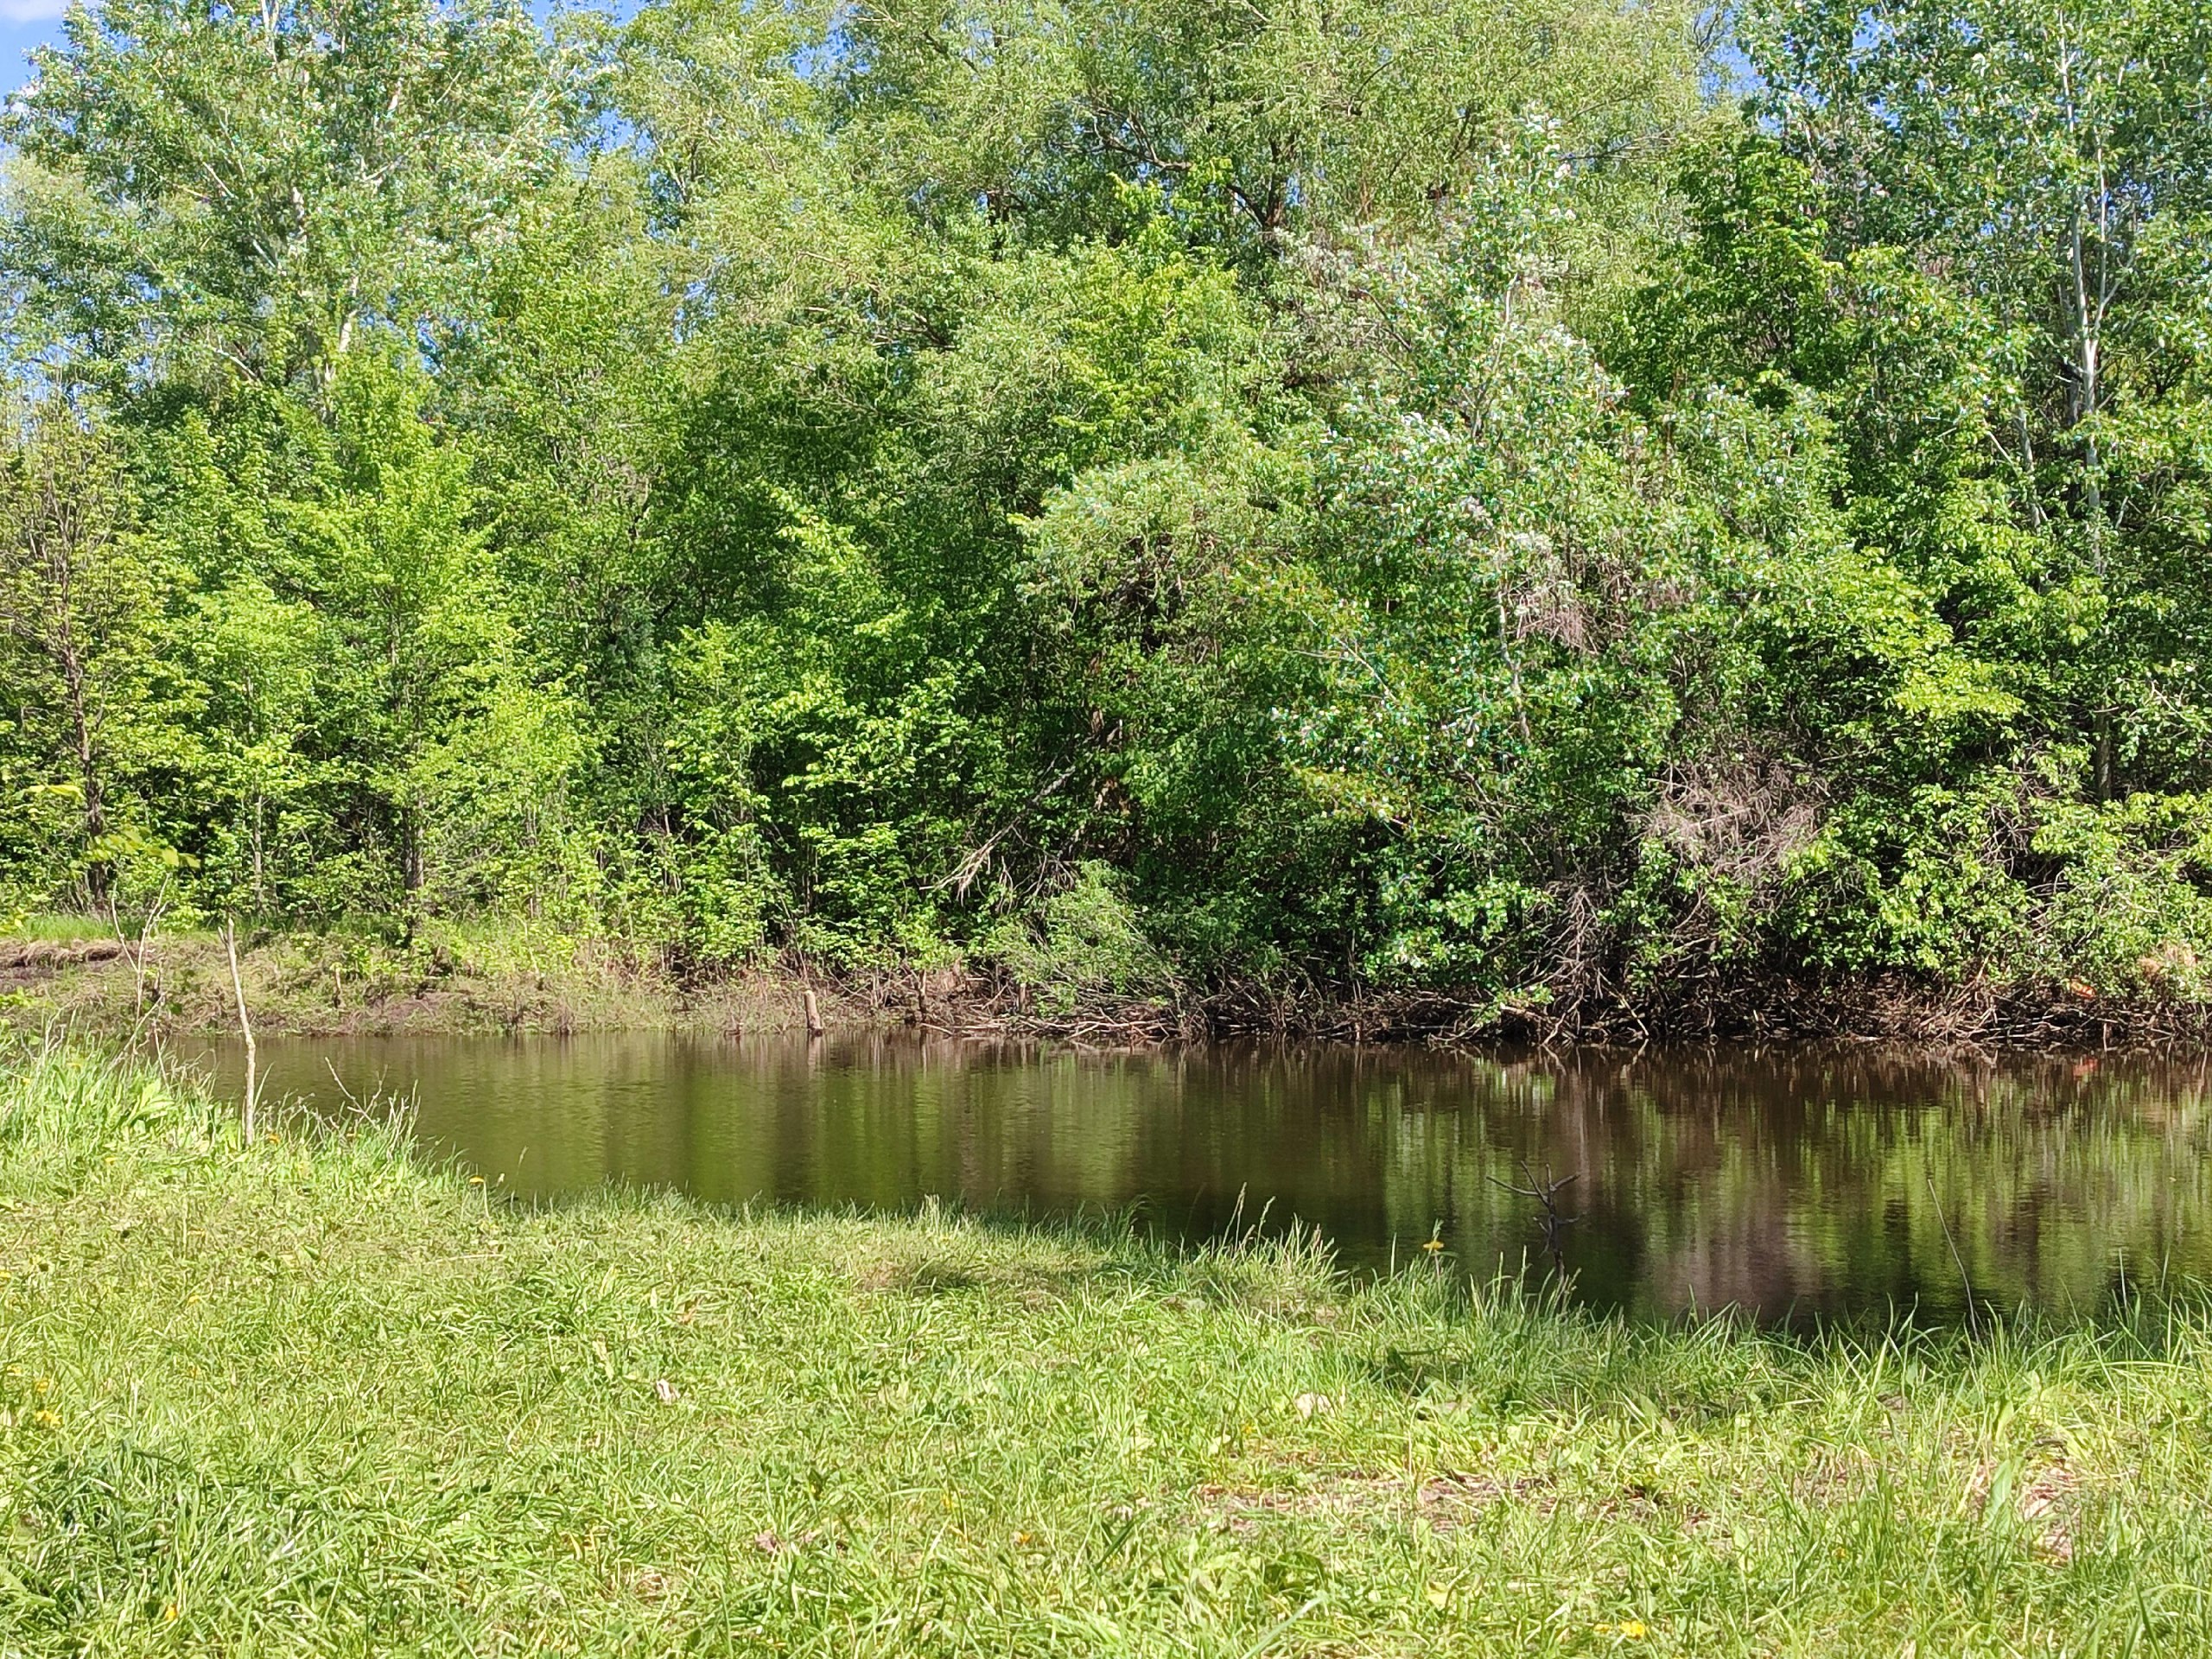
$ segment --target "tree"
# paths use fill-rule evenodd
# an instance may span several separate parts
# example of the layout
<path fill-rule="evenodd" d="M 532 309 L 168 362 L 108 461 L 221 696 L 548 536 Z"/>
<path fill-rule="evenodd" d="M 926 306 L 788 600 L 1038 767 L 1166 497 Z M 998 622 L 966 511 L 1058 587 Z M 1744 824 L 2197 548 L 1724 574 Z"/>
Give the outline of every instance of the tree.
<path fill-rule="evenodd" d="M 35 54 L 37 77 L 5 118 L 15 174 L 0 259 L 19 288 L 27 347 L 111 387 L 175 381 L 213 391 L 232 375 L 285 386 L 329 369 L 366 332 L 383 327 L 429 346 L 467 324 L 474 266 L 531 192 L 560 170 L 575 118 L 575 61 L 551 49 L 522 6 L 491 0 L 442 7 L 416 0 L 275 0 L 255 10 L 195 0 L 109 0 L 68 11 L 59 43 Z"/>
<path fill-rule="evenodd" d="M 1551 220 L 1569 209 L 1560 172 L 1539 136 L 1458 209 L 1440 245 L 1398 255 L 1377 249 L 1339 276 L 1369 378 L 1336 416 L 1325 450 L 1315 555 L 1338 602 L 1325 630 L 1326 691 L 1294 728 L 1294 762 L 1324 812 L 1365 829 L 1370 901 L 1356 947 L 1357 972 L 1385 986 L 1455 986 L 1494 1000 L 1572 1007 L 1620 989 L 1611 906 L 1630 876 L 1639 832 L 1669 760 L 1694 765 L 1712 724 L 1730 715 L 1710 677 L 1726 540 L 1680 471 L 1625 407 L 1621 389 L 1560 320 L 1550 277 Z"/>
<path fill-rule="evenodd" d="M 1759 107 L 1828 193 L 1834 235 L 1852 245 L 1893 245 L 1943 277 L 1984 320 L 1993 341 L 1978 437 L 2007 478 L 2024 524 L 2053 531 L 2060 557 L 2036 580 L 2048 589 L 2075 588 L 2084 634 L 2075 642 L 2080 674 L 2061 691 L 2085 741 L 2094 791 L 2106 800 L 2125 793 L 2131 778 L 2152 785 L 2194 782 L 2202 735 L 2194 720 L 2171 717 L 2202 682 L 2208 629 L 2187 571 L 2202 556 L 2205 469 L 2202 330 L 2205 228 L 2212 223 L 2212 116 L 2203 95 L 2212 22 L 2201 6 L 2115 0 L 1977 0 L 1965 7 L 1906 0 L 1867 10 L 1834 0 L 1753 8 L 1748 40 L 1766 87 Z"/>
<path fill-rule="evenodd" d="M 1116 181 L 1160 191 L 1198 237 L 1281 255 L 1302 234 L 1333 235 L 1350 224 L 1418 232 L 1433 204 L 1462 191 L 1534 105 L 1560 120 L 1561 158 L 1601 172 L 1638 156 L 1657 133 L 1694 117 L 1699 50 L 1692 9 L 1661 3 L 1627 10 L 1558 3 L 1516 12 L 1476 0 L 1339 5 L 1181 3 L 1039 8 L 991 0 L 950 8 L 879 0 L 854 12 L 828 60 L 849 142 L 937 212 L 957 214 L 980 200 L 994 218 L 1063 239 L 1110 219 Z"/>
<path fill-rule="evenodd" d="M 83 896 L 97 909 L 114 897 L 119 859 L 140 830 L 129 791 L 143 771 L 161 763 L 166 715 L 162 624 L 175 588 L 175 573 L 142 538 L 119 461 L 105 431 L 66 404 L 50 399 L 14 410 L 12 442 L 0 462 L 0 693 L 15 711 L 14 741 L 26 795 L 67 801 L 73 817 L 66 871 L 82 882 Z"/>

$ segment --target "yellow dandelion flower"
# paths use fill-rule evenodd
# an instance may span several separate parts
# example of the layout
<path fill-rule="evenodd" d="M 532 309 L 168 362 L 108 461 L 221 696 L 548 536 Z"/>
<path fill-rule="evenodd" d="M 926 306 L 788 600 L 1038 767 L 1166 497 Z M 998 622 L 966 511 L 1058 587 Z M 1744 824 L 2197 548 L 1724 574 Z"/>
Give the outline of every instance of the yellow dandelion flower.
<path fill-rule="evenodd" d="M 1433 1236 L 1423 1243 L 1421 1248 L 1424 1251 L 1431 1253 L 1440 1252 L 1446 1248 L 1441 1239 Z"/>
<path fill-rule="evenodd" d="M 33 1421 L 43 1427 L 58 1427 L 60 1421 L 59 1414 L 50 1409 L 40 1409 L 33 1414 Z"/>
<path fill-rule="evenodd" d="M 54 1386 L 51 1378 L 41 1376 L 34 1380 L 33 1388 L 37 1395 L 43 1396 L 50 1393 Z"/>

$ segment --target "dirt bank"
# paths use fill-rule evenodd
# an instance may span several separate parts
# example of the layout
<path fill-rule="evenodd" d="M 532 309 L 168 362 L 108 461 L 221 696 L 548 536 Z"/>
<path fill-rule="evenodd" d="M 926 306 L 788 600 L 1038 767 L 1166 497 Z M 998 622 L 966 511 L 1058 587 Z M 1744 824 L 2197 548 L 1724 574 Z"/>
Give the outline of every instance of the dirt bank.
<path fill-rule="evenodd" d="M 1066 987 L 1027 986 L 986 968 L 898 965 L 836 975 L 788 960 L 736 970 L 683 972 L 613 944 L 483 931 L 395 943 L 343 935 L 271 933 L 248 939 L 240 968 L 257 1031 L 301 1035 L 609 1030 L 776 1031 L 804 1029 L 810 992 L 824 1025 L 914 1027 L 945 1034 L 1027 1034 L 1107 1046 L 1243 1035 L 1468 1045 L 1496 1041 L 1892 1040 L 1927 1046 L 2098 1048 L 2212 1039 L 2212 1007 L 2191 1000 L 2113 999 L 2081 986 L 2027 987 L 1986 976 L 1951 987 L 1884 979 L 1817 987 L 1755 981 L 1671 995 L 1664 989 L 1563 1014 L 1541 1004 L 1481 1003 L 1443 991 L 1393 995 L 1244 982 L 1135 1001 Z M 173 1034 L 233 1028 L 237 1016 L 224 949 L 213 935 L 192 932 L 130 944 L 112 939 L 0 940 L 0 1019 L 21 1026 Z"/>

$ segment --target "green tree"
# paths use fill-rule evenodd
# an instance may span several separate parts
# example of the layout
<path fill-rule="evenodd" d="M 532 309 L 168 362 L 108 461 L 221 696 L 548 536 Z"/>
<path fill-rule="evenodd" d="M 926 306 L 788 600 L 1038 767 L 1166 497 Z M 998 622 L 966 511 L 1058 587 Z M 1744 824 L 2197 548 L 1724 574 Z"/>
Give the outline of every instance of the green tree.
<path fill-rule="evenodd" d="M 34 887 L 80 881 L 83 899 L 102 909 L 115 897 L 122 862 L 149 844 L 140 788 L 166 761 L 178 699 L 163 657 L 164 615 L 175 595 L 178 575 L 141 534 L 128 482 L 107 431 L 57 399 L 13 410 L 11 441 L 0 462 L 0 695 L 12 714 L 9 772 L 29 843 L 13 849 Z"/>
<path fill-rule="evenodd" d="M 467 456 L 438 440 L 421 413 L 427 386 L 419 374 L 357 355 L 332 385 L 333 426 L 311 425 L 315 487 L 272 502 L 321 625 L 317 743 L 342 766 L 327 778 L 337 794 L 330 807 L 363 860 L 364 897 L 372 907 L 385 902 L 377 865 L 396 879 L 411 910 L 432 880 L 434 772 L 443 768 L 453 729 L 476 720 L 510 688 L 514 635 L 481 529 L 474 524 Z M 354 894 L 332 892 L 324 902 L 349 902 Z"/>
<path fill-rule="evenodd" d="M 382 327 L 435 340 L 474 315 L 473 273 L 484 251 L 504 238 L 518 202 L 560 169 L 575 118 L 573 62 L 551 48 L 522 7 L 496 0 L 442 7 L 413 0 L 315 0 L 239 9 L 201 0 L 105 0 L 67 12 L 59 42 L 35 54 L 36 78 L 6 116 L 12 193 L 0 258 L 18 287 L 28 346 L 108 383 L 175 381 L 213 389 L 232 374 L 281 385 L 328 369 L 365 332 Z"/>
<path fill-rule="evenodd" d="M 1855 245 L 1890 245 L 1942 270 L 1994 336 L 1976 437 L 2012 485 L 2018 518 L 2063 550 L 2036 584 L 2077 595 L 2073 675 L 2052 674 L 2050 689 L 2082 745 L 2095 794 L 2196 783 L 2205 733 L 2197 716 L 2207 623 L 2190 570 L 2202 556 L 2205 407 L 2202 392 L 2205 226 L 2212 223 L 2212 130 L 2202 101 L 2212 26 L 2202 7 L 2113 0 L 1979 0 L 1967 6 L 1904 3 L 1864 9 L 1813 0 L 1753 9 L 1748 35 L 1772 125 L 1828 190 L 1834 234 Z"/>

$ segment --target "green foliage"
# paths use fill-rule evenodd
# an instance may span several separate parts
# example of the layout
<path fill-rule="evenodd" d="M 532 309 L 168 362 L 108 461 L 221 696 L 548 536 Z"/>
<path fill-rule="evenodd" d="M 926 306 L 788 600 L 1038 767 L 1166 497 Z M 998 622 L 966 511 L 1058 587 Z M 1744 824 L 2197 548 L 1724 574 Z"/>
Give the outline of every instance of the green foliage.
<path fill-rule="evenodd" d="M 144 797 L 170 785 L 190 693 L 176 681 L 163 648 L 163 615 L 185 576 L 141 531 L 114 444 L 67 408 L 53 403 L 13 411 L 16 442 L 0 464 L 0 785 L 9 795 L 8 828 L 0 831 L 0 866 L 22 893 L 73 896 L 97 910 L 111 904 L 125 882 L 142 884 L 166 852 L 149 822 Z"/>
<path fill-rule="evenodd" d="M 1166 999 L 1173 991 L 1172 968 L 1147 934 L 1142 917 L 1120 892 L 1116 873 L 1100 862 L 1082 864 L 1066 886 L 1042 899 L 1031 915 L 1010 919 L 988 938 L 988 946 L 1017 983 L 1037 993 L 1044 1013 L 1061 1019 L 1100 1006 Z"/>
<path fill-rule="evenodd" d="M 535 185 L 554 174 L 575 103 L 574 68 L 559 61 L 521 7 L 510 4 L 307 3 L 239 10 L 203 0 L 113 0 L 67 14 L 60 43 L 36 53 L 37 78 L 6 118 L 15 168 L 4 258 L 19 289 L 29 343 L 62 352 L 70 370 L 109 385 L 219 386 L 233 374 L 282 386 L 324 368 L 365 329 L 448 331 L 468 319 L 471 269 Z"/>
<path fill-rule="evenodd" d="M 517 916 L 715 969 L 785 950 L 851 965 L 972 955 L 1093 995 L 1227 992 L 1252 979 L 1573 1021 L 1869 976 L 2195 996 L 2207 924 L 2194 815 L 2212 785 L 2212 266 L 2200 16 L 2188 7 L 2037 0 L 1899 9 L 1773 0 L 1741 20 L 1757 96 L 1738 111 L 1699 92 L 1712 42 L 1679 7 L 1355 6 L 1350 12 L 649 4 L 625 22 L 398 0 L 254 13 L 115 0 L 73 14 L 10 121 L 11 184 L 0 231 L 22 411 L 10 430 L 0 680 L 0 904 L 227 912 L 388 931 Z M 1116 945 L 1058 916 L 1112 895 Z"/>

